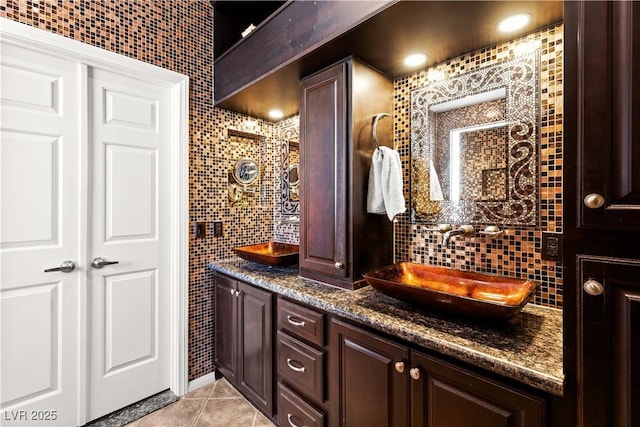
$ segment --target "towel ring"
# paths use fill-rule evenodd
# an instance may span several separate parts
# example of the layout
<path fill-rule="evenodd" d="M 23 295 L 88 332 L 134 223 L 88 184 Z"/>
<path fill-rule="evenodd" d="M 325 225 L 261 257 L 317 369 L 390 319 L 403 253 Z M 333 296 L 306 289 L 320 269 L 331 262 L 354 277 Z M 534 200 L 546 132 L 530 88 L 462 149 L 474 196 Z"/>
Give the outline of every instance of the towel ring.
<path fill-rule="evenodd" d="M 372 138 L 376 148 L 380 148 L 379 145 L 377 138 L 377 127 L 378 121 L 382 118 L 387 117 L 391 117 L 390 114 L 386 113 L 380 113 L 376 115 L 375 115 L 373 119 L 372 130 Z M 394 150 L 397 150 L 397 143 L 394 142 Z"/>

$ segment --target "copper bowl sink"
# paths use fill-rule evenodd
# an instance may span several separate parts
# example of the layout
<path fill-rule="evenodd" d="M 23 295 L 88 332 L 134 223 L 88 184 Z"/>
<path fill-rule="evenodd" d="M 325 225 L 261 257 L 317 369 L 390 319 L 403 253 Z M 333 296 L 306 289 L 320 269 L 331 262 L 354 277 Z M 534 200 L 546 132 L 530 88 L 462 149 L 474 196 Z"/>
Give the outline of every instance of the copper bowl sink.
<path fill-rule="evenodd" d="M 478 319 L 505 320 L 517 314 L 531 298 L 535 292 L 537 283 L 532 281 L 423 265 L 405 262 L 392 265 L 364 274 L 365 280 L 375 289 L 394 298 L 444 311 Z"/>
<path fill-rule="evenodd" d="M 247 260 L 273 266 L 285 266 L 297 264 L 299 259 L 299 246 L 295 245 L 276 242 L 269 242 L 259 244 L 234 248 L 233 251 L 241 258 Z"/>

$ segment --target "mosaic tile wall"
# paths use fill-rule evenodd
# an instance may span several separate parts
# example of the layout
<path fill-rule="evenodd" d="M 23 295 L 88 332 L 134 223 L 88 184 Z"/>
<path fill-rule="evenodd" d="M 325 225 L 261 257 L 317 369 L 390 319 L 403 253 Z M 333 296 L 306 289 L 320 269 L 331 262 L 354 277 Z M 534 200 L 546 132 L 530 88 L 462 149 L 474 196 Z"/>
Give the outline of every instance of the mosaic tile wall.
<path fill-rule="evenodd" d="M 397 79 L 394 83 L 394 137 L 399 146 L 404 171 L 405 197 L 409 201 L 410 157 L 410 112 L 411 91 L 426 86 L 434 70 L 442 72 L 447 78 L 513 58 L 522 47 L 532 43 L 541 45 L 541 74 L 540 179 L 540 226 L 536 229 L 508 229 L 504 235 L 493 240 L 482 237 L 467 239 L 456 237 L 446 249 L 441 246 L 441 237 L 436 233 L 424 231 L 420 225 L 412 224 L 405 213 L 395 227 L 396 239 L 395 243 L 397 261 L 409 261 L 536 280 L 541 284 L 533 302 L 537 304 L 558 308 L 562 307 L 562 273 L 560 263 L 541 259 L 541 245 L 542 231 L 562 233 L 562 103 L 563 27 L 558 25 L 506 43 L 479 50 Z"/>
<path fill-rule="evenodd" d="M 190 76 L 189 113 L 190 141 L 190 165 L 189 182 L 190 204 L 190 231 L 197 220 L 208 224 L 207 236 L 197 240 L 190 234 L 189 297 L 189 379 L 194 379 L 213 371 L 213 295 L 210 276 L 206 268 L 207 261 L 230 256 L 232 247 L 271 239 L 273 231 L 274 169 L 274 133 L 276 126 L 268 122 L 258 121 L 255 131 L 267 137 L 259 143 L 259 153 L 264 169 L 258 200 L 249 208 L 230 208 L 227 197 L 229 165 L 248 149 L 247 144 L 255 145 L 255 141 L 229 140 L 225 132 L 228 127 L 241 128 L 248 117 L 212 107 L 212 64 L 213 52 L 212 39 L 213 29 L 212 8 L 208 0 L 139 0 L 98 1 L 92 0 L 58 1 L 4 0 L 0 3 L 0 16 L 29 25 Z M 212 221 L 223 220 L 224 237 L 212 238 Z"/>
<path fill-rule="evenodd" d="M 299 150 L 294 149 L 288 142 L 291 138 L 299 141 L 299 116 L 295 116 L 281 121 L 276 126 L 276 130 L 277 140 L 281 147 L 280 151 L 281 155 L 280 159 L 276 159 L 274 163 L 274 169 L 278 176 L 282 176 L 284 168 L 293 162 L 299 162 Z M 299 224 L 293 223 L 279 223 L 286 218 L 299 217 L 299 215 L 283 214 L 282 201 L 285 194 L 281 187 L 282 183 L 276 183 L 273 214 L 274 222 L 274 240 L 282 243 L 299 244 Z"/>

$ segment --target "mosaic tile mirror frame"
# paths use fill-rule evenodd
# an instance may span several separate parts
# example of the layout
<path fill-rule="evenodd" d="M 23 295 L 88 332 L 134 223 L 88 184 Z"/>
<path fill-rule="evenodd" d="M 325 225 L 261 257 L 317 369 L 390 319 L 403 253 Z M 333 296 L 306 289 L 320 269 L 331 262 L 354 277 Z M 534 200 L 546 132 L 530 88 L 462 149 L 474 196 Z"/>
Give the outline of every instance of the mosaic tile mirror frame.
<path fill-rule="evenodd" d="M 296 120 L 284 127 L 281 132 L 280 137 L 280 154 L 281 162 L 280 175 L 281 198 L 282 214 L 287 215 L 299 215 L 300 210 L 299 205 L 299 122 Z"/>
<path fill-rule="evenodd" d="M 411 218 L 413 222 L 442 223 L 494 224 L 521 227 L 534 227 L 538 225 L 538 166 L 540 106 L 540 50 L 536 49 L 511 60 L 432 83 L 411 93 Z"/>

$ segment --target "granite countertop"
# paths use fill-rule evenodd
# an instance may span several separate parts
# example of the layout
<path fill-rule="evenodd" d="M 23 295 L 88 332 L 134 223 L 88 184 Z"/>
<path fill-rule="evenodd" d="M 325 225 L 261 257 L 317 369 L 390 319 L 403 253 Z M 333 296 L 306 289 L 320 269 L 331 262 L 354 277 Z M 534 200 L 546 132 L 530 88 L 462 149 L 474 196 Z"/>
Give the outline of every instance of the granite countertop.
<path fill-rule="evenodd" d="M 520 313 L 506 323 L 498 325 L 475 324 L 471 321 L 452 318 L 418 308 L 380 293 L 368 286 L 354 291 L 342 289 L 299 278 L 297 267 L 270 267 L 234 258 L 210 263 L 209 268 L 328 312 L 400 338 L 423 347 L 518 381 L 543 391 L 559 396 L 563 395 L 562 334 L 562 314 L 560 310 L 528 304 Z"/>

